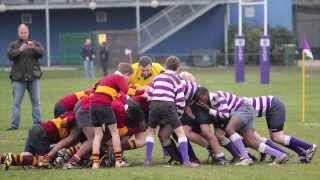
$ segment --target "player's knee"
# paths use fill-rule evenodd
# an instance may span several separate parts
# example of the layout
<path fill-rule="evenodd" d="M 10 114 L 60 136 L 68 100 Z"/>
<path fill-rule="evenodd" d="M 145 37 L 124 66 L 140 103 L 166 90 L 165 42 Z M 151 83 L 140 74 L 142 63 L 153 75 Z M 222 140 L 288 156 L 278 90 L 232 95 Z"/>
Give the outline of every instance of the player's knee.
<path fill-rule="evenodd" d="M 220 142 L 222 142 L 225 137 L 224 135 L 218 132 L 215 132 L 214 134 L 219 141 Z"/>
<path fill-rule="evenodd" d="M 158 135 L 158 139 L 159 138 L 161 142 L 165 141 L 165 140 L 170 138 L 170 135 L 164 132 L 160 131 Z"/>
<path fill-rule="evenodd" d="M 174 131 L 178 137 L 178 138 L 183 137 L 185 137 L 186 136 L 184 131 L 182 127 L 182 126 L 179 127 L 174 130 Z"/>
<path fill-rule="evenodd" d="M 271 136 L 271 140 L 278 143 L 283 143 L 284 139 L 284 138 L 281 134 L 277 133 L 272 133 Z"/>
<path fill-rule="evenodd" d="M 233 128 L 234 127 L 229 127 L 229 125 L 225 130 L 226 133 L 229 138 L 233 133 L 234 135 L 235 131 Z"/>

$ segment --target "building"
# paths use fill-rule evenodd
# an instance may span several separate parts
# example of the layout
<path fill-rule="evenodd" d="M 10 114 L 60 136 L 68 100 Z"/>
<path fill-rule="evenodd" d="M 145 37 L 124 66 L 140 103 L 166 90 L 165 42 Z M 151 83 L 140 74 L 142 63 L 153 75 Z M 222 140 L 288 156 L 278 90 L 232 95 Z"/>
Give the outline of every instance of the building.
<path fill-rule="evenodd" d="M 224 47 L 226 27 L 237 24 L 238 15 L 237 0 L 116 0 L 97 0 L 93 1 L 87 0 L 45 0 L 2 0 L 0 3 L 0 10 L 5 6 L 6 11 L 0 13 L 0 20 L 1 24 L 0 33 L 0 53 L 1 65 L 9 65 L 10 63 L 7 59 L 6 54 L 8 43 L 16 38 L 16 29 L 19 23 L 25 23 L 29 25 L 32 38 L 39 40 L 46 49 L 50 45 L 50 59 L 49 64 L 73 64 L 80 56 L 79 54 L 82 40 L 87 37 L 93 37 L 97 34 L 104 32 L 110 33 L 114 44 L 117 44 L 117 53 L 122 54 L 122 48 L 131 48 L 140 54 L 158 55 L 165 54 L 187 54 L 196 49 L 218 49 L 223 50 Z M 301 20 L 300 15 L 294 16 L 296 10 L 300 13 L 301 7 L 307 6 L 291 0 L 268 0 L 268 12 L 269 26 L 281 26 L 286 28 L 291 31 L 301 31 Z M 244 7 L 244 22 L 249 25 L 262 25 L 263 19 L 263 15 L 262 6 Z M 311 47 L 320 47 L 319 41 L 312 42 Z M 120 40 L 115 41 L 116 37 L 121 37 L 122 35 L 127 37 L 128 39 Z M 68 60 L 68 56 L 76 56 L 76 60 Z M 43 64 L 47 64 L 47 56 L 42 59 Z M 129 39 L 136 42 L 129 44 Z M 48 28 L 51 34 L 46 34 Z M 49 20 L 49 27 L 45 24 Z M 49 15 L 47 20 L 45 14 Z M 49 38 L 50 42 L 46 43 Z"/>

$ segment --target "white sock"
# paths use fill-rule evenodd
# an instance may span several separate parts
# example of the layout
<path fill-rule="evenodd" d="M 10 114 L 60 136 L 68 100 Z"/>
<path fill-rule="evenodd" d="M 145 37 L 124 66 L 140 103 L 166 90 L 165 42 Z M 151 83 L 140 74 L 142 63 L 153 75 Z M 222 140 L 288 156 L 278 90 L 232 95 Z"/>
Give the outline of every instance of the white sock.
<path fill-rule="evenodd" d="M 285 135 L 284 140 L 284 145 L 289 145 L 291 138 L 291 136 Z"/>

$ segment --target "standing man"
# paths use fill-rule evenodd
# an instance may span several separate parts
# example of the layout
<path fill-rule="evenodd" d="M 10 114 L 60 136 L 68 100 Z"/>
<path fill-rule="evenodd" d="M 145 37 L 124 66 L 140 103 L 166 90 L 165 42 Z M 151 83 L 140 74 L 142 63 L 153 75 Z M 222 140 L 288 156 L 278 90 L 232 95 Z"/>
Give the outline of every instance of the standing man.
<path fill-rule="evenodd" d="M 93 78 L 95 75 L 94 58 L 95 60 L 95 52 L 92 46 L 92 42 L 91 39 L 86 39 L 83 46 L 81 53 L 82 57 L 84 61 L 84 65 L 85 77 L 88 78 Z"/>
<path fill-rule="evenodd" d="M 104 76 L 106 76 L 108 73 L 108 69 L 109 53 L 109 45 L 108 47 L 107 42 L 103 42 L 101 45 L 101 48 L 99 52 L 100 62 L 101 68 Z"/>
<path fill-rule="evenodd" d="M 39 80 L 42 76 L 42 72 L 40 68 L 39 60 L 43 55 L 43 49 L 40 44 L 40 43 L 29 38 L 29 30 L 26 24 L 21 24 L 18 28 L 18 39 L 10 43 L 8 50 L 8 57 L 13 63 L 10 75 L 10 78 L 12 82 L 13 90 L 13 103 L 11 121 L 11 127 L 6 130 L 15 130 L 19 128 L 20 118 L 20 107 L 22 99 L 24 95 L 25 90 L 27 89 L 29 94 L 32 106 L 32 115 L 34 124 L 39 124 L 41 120 L 40 107 L 40 99 Z"/>

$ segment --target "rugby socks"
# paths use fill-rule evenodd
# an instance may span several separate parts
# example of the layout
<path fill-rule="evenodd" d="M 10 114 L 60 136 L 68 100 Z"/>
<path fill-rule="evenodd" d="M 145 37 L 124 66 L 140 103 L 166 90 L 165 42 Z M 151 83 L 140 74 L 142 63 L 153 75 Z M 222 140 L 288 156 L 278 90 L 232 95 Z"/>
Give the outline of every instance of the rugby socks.
<path fill-rule="evenodd" d="M 222 141 L 221 142 L 222 146 L 224 146 L 230 153 L 230 154 L 234 157 L 232 158 L 236 160 L 241 158 L 241 156 L 233 142 L 229 139 L 225 137 L 224 137 Z"/>
<path fill-rule="evenodd" d="M 100 154 L 92 154 L 92 158 L 93 164 L 97 164 L 100 165 Z"/>
<path fill-rule="evenodd" d="M 273 148 L 274 149 L 275 149 L 283 153 L 286 153 L 286 151 L 281 148 L 274 143 L 270 140 L 266 138 L 262 138 L 263 143 L 264 143 L 269 146 Z"/>
<path fill-rule="evenodd" d="M 305 143 L 300 140 L 298 140 L 298 139 L 291 136 L 289 136 L 285 135 L 284 145 L 288 148 L 292 150 L 298 154 L 300 156 L 304 156 L 306 155 L 305 150 L 307 150 L 303 147 L 299 146 L 299 144 L 306 144 L 305 147 L 310 147 L 308 148 L 312 147 L 312 145 Z M 301 142 L 303 143 L 300 143 Z"/>
<path fill-rule="evenodd" d="M 230 138 L 230 139 L 237 149 L 241 156 L 247 159 L 251 159 L 250 158 L 244 144 L 243 143 L 241 136 L 237 133 L 235 133 L 231 135 Z"/>
<path fill-rule="evenodd" d="M 121 147 L 123 151 L 128 150 L 136 149 L 137 147 L 136 148 L 136 143 L 134 139 L 129 140 L 131 139 L 128 140 L 121 144 Z"/>
<path fill-rule="evenodd" d="M 118 161 L 118 162 L 123 160 L 123 158 L 122 151 L 116 151 L 118 152 L 114 152 L 115 160 Z"/>
<path fill-rule="evenodd" d="M 227 161 L 227 160 L 223 152 L 221 152 L 219 153 L 214 155 L 215 159 L 221 161 Z"/>
<path fill-rule="evenodd" d="M 152 160 L 152 155 L 154 143 L 154 137 L 148 136 L 146 139 L 146 144 L 145 142 L 146 148 L 146 156 L 145 161 L 146 163 L 150 163 Z"/>
<path fill-rule="evenodd" d="M 296 146 L 297 146 L 305 150 L 307 150 L 313 147 L 313 145 L 305 142 L 296 138 L 292 136 L 288 136 L 289 140 L 290 138 L 289 143 L 289 145 Z"/>
<path fill-rule="evenodd" d="M 0 165 L 4 163 L 3 162 L 5 161 L 5 155 L 0 155 Z"/>
<path fill-rule="evenodd" d="M 281 152 L 280 151 L 273 148 L 269 146 L 264 143 L 260 143 L 259 146 L 258 151 L 259 149 L 259 152 L 267 154 L 275 157 L 279 157 L 285 153 Z"/>
<path fill-rule="evenodd" d="M 189 140 L 188 143 L 188 151 L 189 157 L 191 162 L 200 163 L 200 161 L 197 157 Z"/>
<path fill-rule="evenodd" d="M 183 164 L 187 164 L 191 162 L 189 161 L 188 146 L 188 141 L 186 137 L 180 137 L 179 139 L 178 137 L 179 146 L 179 150 L 182 158 Z"/>
<path fill-rule="evenodd" d="M 10 165 L 17 166 L 35 166 L 37 163 L 37 158 L 35 156 L 31 155 L 15 154 L 11 154 L 12 162 L 12 164 Z"/>
<path fill-rule="evenodd" d="M 66 151 L 69 155 L 69 157 L 70 157 L 76 154 L 77 150 L 78 151 L 80 147 L 80 145 L 75 145 L 77 146 L 73 146 L 66 149 Z"/>
<path fill-rule="evenodd" d="M 168 153 L 172 160 L 179 162 L 183 161 L 181 159 L 181 158 L 178 148 L 177 148 L 175 143 L 171 138 L 168 142 L 164 142 L 162 145 L 165 151 Z"/>

